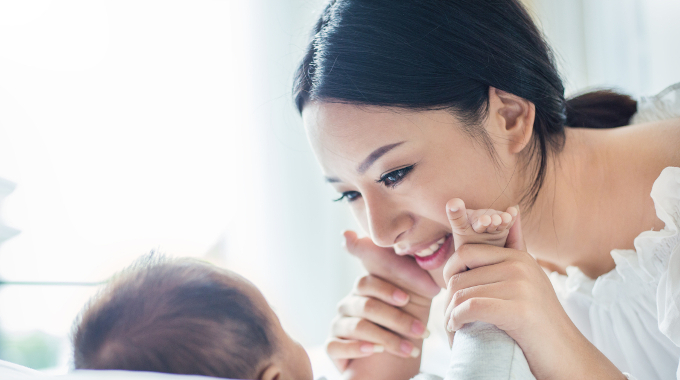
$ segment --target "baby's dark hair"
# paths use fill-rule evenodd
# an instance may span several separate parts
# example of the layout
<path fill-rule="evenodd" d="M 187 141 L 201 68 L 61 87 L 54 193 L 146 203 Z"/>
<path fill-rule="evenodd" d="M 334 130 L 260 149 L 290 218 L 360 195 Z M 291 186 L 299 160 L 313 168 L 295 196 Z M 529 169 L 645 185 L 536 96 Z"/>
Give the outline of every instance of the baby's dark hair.
<path fill-rule="evenodd" d="M 115 277 L 102 292 L 88 303 L 76 322 L 73 335 L 74 361 L 76 369 L 112 369 L 187 374 L 244 379 L 256 378 L 260 369 L 274 353 L 274 340 L 269 320 L 238 287 L 225 271 L 206 263 L 189 259 L 172 260 L 149 255 Z"/>

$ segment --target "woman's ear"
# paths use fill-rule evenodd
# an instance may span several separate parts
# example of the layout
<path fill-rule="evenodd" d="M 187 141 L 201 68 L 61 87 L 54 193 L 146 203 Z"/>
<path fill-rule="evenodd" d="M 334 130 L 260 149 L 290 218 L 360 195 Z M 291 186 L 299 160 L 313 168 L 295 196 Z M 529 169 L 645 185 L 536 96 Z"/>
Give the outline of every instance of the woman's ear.
<path fill-rule="evenodd" d="M 528 145 L 531 140 L 535 116 L 535 106 L 532 102 L 520 97 L 493 87 L 489 87 L 489 118 L 491 131 L 489 131 L 492 138 L 500 134 L 502 141 L 507 141 L 508 145 L 508 153 L 515 154 L 520 152 Z"/>
<path fill-rule="evenodd" d="M 275 364 L 270 364 L 261 374 L 259 377 L 259 380 L 281 380 L 281 371 L 279 367 Z"/>

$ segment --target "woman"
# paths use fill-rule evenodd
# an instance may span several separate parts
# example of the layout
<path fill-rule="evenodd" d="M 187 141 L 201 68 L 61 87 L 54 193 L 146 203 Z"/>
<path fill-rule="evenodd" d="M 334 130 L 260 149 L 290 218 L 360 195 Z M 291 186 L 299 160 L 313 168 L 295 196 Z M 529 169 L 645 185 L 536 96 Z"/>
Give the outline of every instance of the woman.
<path fill-rule="evenodd" d="M 451 319 L 456 330 L 467 322 L 480 321 L 496 324 L 520 345 L 536 379 L 622 379 L 624 371 L 640 379 L 675 378 L 680 356 L 680 275 L 678 226 L 680 215 L 680 119 L 626 126 L 637 109 L 635 100 L 609 92 L 588 93 L 567 102 L 549 48 L 519 1 L 448 1 L 332 0 L 316 25 L 314 38 L 300 67 L 294 92 L 311 144 L 327 178 L 347 203 L 371 239 L 358 239 L 354 233 L 346 233 L 348 249 L 361 257 L 370 274 L 360 280 L 354 292 L 342 301 L 327 351 L 348 378 L 407 379 L 418 373 L 419 353 L 432 297 L 443 287 L 452 301 Z M 452 198 L 462 198 L 469 208 L 504 210 L 519 203 L 522 213 L 505 248 L 466 244 L 454 253 L 445 205 Z M 414 255 L 444 238 L 446 242 L 425 258 Z M 550 271 L 555 286 L 566 285 L 560 299 L 544 270 Z M 443 282 L 445 269 L 453 281 Z"/>

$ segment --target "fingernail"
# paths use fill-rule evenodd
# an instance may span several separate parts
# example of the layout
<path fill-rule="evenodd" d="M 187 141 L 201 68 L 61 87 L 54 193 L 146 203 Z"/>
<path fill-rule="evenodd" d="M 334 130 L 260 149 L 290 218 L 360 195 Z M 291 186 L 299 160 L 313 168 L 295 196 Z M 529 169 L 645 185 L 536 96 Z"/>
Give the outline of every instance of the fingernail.
<path fill-rule="evenodd" d="M 363 343 L 360 347 L 360 351 L 364 353 L 377 353 L 384 352 L 384 346 L 370 343 Z"/>
<path fill-rule="evenodd" d="M 401 304 L 407 302 L 409 298 L 409 295 L 401 290 L 398 289 L 394 291 L 393 295 L 393 299 L 399 303 Z"/>
<path fill-rule="evenodd" d="M 449 209 L 451 210 L 449 211 L 453 212 L 457 212 L 459 209 L 458 207 L 454 207 Z"/>
<path fill-rule="evenodd" d="M 420 353 L 420 349 L 414 346 L 411 342 L 405 340 L 401 342 L 400 347 L 401 351 L 408 355 L 412 357 L 417 357 Z"/>
<path fill-rule="evenodd" d="M 414 320 L 411 327 L 411 331 L 414 335 L 419 337 L 423 335 L 426 330 L 426 326 L 419 320 Z"/>
<path fill-rule="evenodd" d="M 450 319 L 447 325 L 447 331 L 449 332 L 453 332 L 453 321 L 451 320 Z"/>
<path fill-rule="evenodd" d="M 422 339 L 427 339 L 430 335 L 430 331 L 427 329 L 426 329 L 422 336 Z"/>

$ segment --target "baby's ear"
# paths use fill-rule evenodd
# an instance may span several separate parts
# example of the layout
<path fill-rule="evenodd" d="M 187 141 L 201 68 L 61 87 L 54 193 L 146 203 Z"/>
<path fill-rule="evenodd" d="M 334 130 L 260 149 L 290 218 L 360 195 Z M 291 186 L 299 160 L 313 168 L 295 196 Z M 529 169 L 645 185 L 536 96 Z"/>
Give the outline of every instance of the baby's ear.
<path fill-rule="evenodd" d="M 278 366 L 274 364 L 270 364 L 262 373 L 259 378 L 259 380 L 280 380 L 281 375 L 281 371 L 279 367 Z"/>

